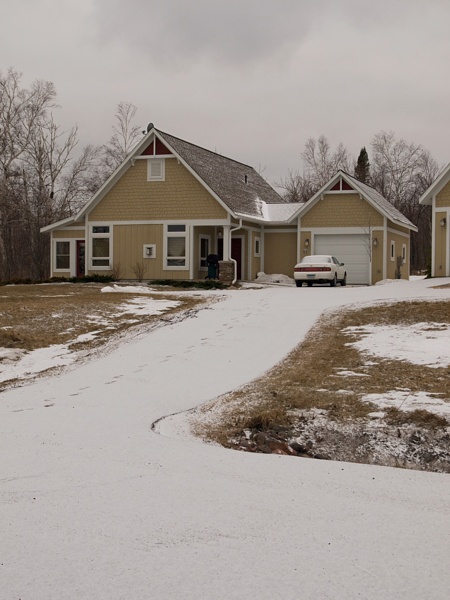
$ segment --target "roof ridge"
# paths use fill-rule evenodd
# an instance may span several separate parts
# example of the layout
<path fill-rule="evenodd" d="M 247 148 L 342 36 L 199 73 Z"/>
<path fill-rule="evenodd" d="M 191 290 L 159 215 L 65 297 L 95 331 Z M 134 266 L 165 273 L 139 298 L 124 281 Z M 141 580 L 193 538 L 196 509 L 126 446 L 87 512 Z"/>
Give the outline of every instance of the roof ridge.
<path fill-rule="evenodd" d="M 354 176 L 353 176 L 342 169 L 339 170 L 358 184 L 364 185 L 368 187 L 373 190 L 379 194 L 383 197 L 378 190 L 371 185 L 358 179 Z"/>
<path fill-rule="evenodd" d="M 167 135 L 179 141 L 200 149 L 204 151 L 219 157 L 243 166 L 248 168 L 252 170 L 256 170 L 252 166 L 219 153 L 208 149 L 201 146 L 188 141 L 173 135 L 167 132 L 154 128 L 157 132 L 163 135 Z"/>

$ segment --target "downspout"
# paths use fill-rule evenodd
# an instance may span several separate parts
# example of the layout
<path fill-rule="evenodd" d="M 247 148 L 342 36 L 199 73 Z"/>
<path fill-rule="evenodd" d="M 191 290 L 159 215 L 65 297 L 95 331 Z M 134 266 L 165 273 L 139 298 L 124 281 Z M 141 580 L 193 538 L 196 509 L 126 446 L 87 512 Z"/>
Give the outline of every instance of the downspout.
<path fill-rule="evenodd" d="M 232 282 L 232 286 L 236 283 L 237 279 L 237 261 L 231 257 L 231 245 L 232 233 L 242 228 L 242 217 L 241 219 L 240 217 L 238 226 L 229 230 L 229 255 L 228 260 L 234 263 L 234 278 Z"/>

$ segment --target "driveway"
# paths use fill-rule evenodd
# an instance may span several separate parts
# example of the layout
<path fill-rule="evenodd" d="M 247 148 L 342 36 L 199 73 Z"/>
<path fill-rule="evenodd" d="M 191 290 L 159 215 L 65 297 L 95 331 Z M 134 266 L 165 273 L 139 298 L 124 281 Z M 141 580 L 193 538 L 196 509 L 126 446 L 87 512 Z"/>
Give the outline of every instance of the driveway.
<path fill-rule="evenodd" d="M 162 327 L 74 370 L 0 395 L 0 586 L 2 598 L 27 600 L 74 599 L 240 599 L 249 596 L 264 599 L 443 598 L 448 598 L 450 541 L 450 481 L 449 476 L 370 466 L 235 452 L 178 436 L 170 421 L 160 423 L 160 435 L 150 429 L 156 419 L 197 406 L 262 374 L 298 344 L 323 311 L 351 303 L 406 298 L 450 298 L 450 290 L 432 290 L 430 281 L 400 282 L 369 288 L 275 288 L 219 293 L 223 299 L 189 319 Z"/>

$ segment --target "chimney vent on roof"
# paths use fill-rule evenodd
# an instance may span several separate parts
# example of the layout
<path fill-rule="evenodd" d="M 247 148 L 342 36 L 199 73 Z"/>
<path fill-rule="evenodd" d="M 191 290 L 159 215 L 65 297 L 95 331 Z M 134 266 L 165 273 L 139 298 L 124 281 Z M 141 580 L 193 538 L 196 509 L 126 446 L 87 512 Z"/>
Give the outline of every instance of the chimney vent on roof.
<path fill-rule="evenodd" d="M 152 129 L 154 128 L 154 124 L 153 123 L 149 123 L 147 127 L 147 133 Z"/>

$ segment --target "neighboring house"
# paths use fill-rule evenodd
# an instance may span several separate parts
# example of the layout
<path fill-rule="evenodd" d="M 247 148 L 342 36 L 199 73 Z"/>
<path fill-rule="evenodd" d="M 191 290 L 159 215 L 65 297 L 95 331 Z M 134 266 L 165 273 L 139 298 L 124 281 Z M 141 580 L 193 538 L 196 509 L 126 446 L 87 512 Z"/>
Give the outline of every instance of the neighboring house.
<path fill-rule="evenodd" d="M 408 277 L 410 231 L 417 228 L 374 190 L 340 170 L 312 199 L 305 203 L 287 203 L 253 168 L 160 131 L 150 124 L 147 133 L 122 164 L 93 197 L 74 217 L 43 227 L 42 232 L 51 232 L 51 275 L 67 277 L 94 273 L 111 274 L 121 279 L 202 279 L 207 275 L 207 256 L 212 253 L 233 264 L 236 279 L 251 280 L 261 271 L 292 276 L 294 265 L 306 254 L 333 254 L 347 265 L 348 283 L 370 284 L 385 278 Z"/>
<path fill-rule="evenodd" d="M 431 266 L 431 274 L 433 277 L 450 276 L 450 228 L 449 224 L 450 212 L 450 162 L 439 174 L 436 179 L 420 198 L 420 204 L 430 205 L 432 208 L 432 243 Z"/>
<path fill-rule="evenodd" d="M 347 266 L 348 283 L 361 284 L 373 284 L 381 280 L 399 278 L 408 279 L 410 259 L 410 233 L 418 229 L 387 200 L 373 188 L 342 171 L 338 171 L 318 192 L 295 213 L 294 219 L 298 219 L 299 241 L 300 254 L 332 254 Z"/>

